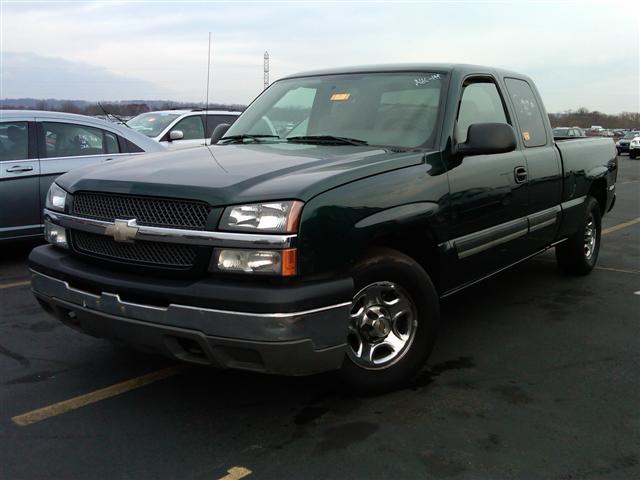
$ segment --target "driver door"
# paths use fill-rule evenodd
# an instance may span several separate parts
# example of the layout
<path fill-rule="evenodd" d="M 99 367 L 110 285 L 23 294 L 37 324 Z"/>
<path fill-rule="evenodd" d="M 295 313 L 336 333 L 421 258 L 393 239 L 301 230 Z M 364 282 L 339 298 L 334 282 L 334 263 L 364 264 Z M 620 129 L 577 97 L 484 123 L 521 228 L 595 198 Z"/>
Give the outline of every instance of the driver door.
<path fill-rule="evenodd" d="M 517 171 L 527 166 L 522 150 L 519 148 L 513 152 L 463 157 L 448 172 L 450 187 L 450 203 L 452 219 L 451 240 L 457 252 L 459 271 L 458 285 L 477 279 L 515 262 L 525 256 L 525 242 L 528 226 L 526 217 L 528 197 L 525 178 L 518 178 Z M 476 123 L 495 122 L 513 125 L 497 84 L 490 76 L 465 79 L 460 99 L 455 134 L 457 144 L 465 141 L 469 125 Z"/>

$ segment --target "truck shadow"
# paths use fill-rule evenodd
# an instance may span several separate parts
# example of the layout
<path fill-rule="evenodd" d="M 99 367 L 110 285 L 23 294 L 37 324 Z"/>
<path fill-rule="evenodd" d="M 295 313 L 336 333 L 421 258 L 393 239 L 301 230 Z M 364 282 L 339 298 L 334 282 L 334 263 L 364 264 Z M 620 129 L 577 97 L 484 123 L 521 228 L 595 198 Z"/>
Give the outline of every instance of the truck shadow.
<path fill-rule="evenodd" d="M 506 339 L 490 337 L 496 333 L 496 322 L 500 324 L 519 321 L 505 312 L 505 309 L 526 311 L 527 306 L 535 302 L 528 293 L 529 285 L 545 285 L 563 278 L 550 258 L 541 258 L 524 264 L 442 301 L 441 307 L 442 323 L 437 344 L 430 360 L 418 377 L 403 390 L 421 390 L 426 388 L 445 372 L 454 370 L 473 369 L 476 362 L 482 362 L 482 358 L 477 358 L 473 348 L 468 346 L 467 340 L 471 335 L 476 343 L 489 344 Z M 341 385 L 335 372 L 309 377 L 284 377 L 233 371 L 219 371 L 204 367 L 192 366 L 187 368 L 177 381 L 181 384 L 180 389 L 189 402 L 203 402 L 199 407 L 205 408 L 260 408 L 267 412 L 273 407 L 291 409 L 297 425 L 311 422 L 331 410 L 330 405 L 344 404 L 354 406 L 373 397 L 354 394 Z M 397 393 L 391 393 L 381 396 L 392 396 Z"/>

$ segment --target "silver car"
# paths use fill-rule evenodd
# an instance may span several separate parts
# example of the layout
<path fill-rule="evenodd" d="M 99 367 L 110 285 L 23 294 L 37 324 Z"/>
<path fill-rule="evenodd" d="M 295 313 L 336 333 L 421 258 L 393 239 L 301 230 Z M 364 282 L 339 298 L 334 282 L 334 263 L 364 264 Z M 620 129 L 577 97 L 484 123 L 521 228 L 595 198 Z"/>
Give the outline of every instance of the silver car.
<path fill-rule="evenodd" d="M 216 126 L 222 123 L 231 124 L 238 118 L 241 112 L 231 111 L 194 109 L 192 110 L 166 110 L 143 113 L 126 122 L 128 126 L 163 144 L 168 149 L 172 150 L 192 147 L 210 143 L 211 136 Z"/>
<path fill-rule="evenodd" d="M 0 241 L 16 239 L 42 235 L 43 224 L 42 213 L 47 192 L 50 185 L 57 176 L 78 167 L 148 152 L 167 151 L 160 144 L 125 126 L 86 116 L 56 112 L 20 110 L 0 110 Z"/>

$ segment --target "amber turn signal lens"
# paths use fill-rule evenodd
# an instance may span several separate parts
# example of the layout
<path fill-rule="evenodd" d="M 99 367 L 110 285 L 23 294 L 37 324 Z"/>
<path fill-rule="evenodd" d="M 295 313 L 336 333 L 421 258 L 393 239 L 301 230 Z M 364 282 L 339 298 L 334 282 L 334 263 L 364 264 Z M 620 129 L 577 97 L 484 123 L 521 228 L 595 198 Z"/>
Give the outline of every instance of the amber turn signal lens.
<path fill-rule="evenodd" d="M 292 276 L 296 274 L 297 254 L 297 250 L 294 248 L 290 249 L 282 250 L 281 255 L 281 276 Z"/>

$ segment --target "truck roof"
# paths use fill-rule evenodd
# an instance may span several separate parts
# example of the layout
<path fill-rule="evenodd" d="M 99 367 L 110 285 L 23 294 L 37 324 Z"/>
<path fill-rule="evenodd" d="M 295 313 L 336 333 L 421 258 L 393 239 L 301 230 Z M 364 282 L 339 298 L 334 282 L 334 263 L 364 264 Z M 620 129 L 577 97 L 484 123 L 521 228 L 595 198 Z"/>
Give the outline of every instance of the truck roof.
<path fill-rule="evenodd" d="M 464 75 L 469 74 L 481 74 L 485 73 L 498 74 L 501 76 L 512 76 L 518 78 L 529 78 L 524 75 L 516 72 L 488 66 L 468 64 L 444 63 L 399 63 L 397 64 L 388 64 L 368 65 L 345 67 L 340 67 L 302 72 L 282 77 L 285 78 L 295 78 L 299 77 L 354 73 L 383 72 L 423 71 L 436 73 L 440 72 L 447 73 L 456 72 Z"/>

